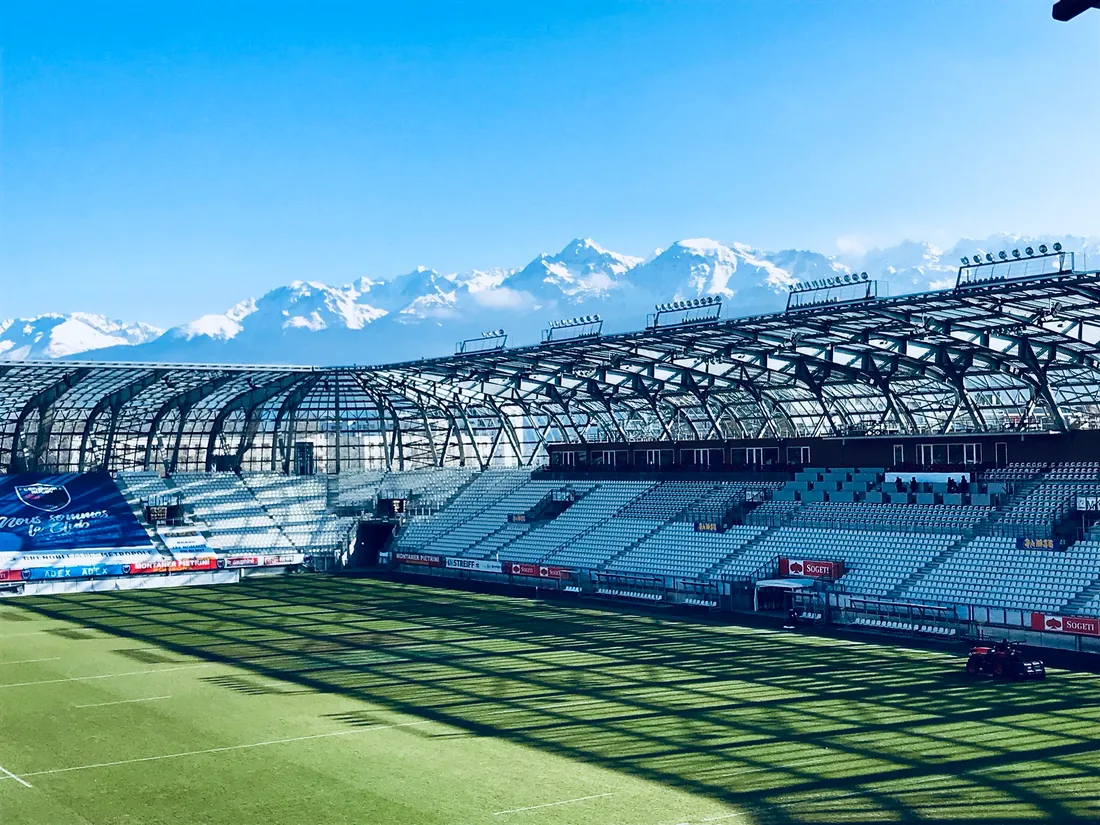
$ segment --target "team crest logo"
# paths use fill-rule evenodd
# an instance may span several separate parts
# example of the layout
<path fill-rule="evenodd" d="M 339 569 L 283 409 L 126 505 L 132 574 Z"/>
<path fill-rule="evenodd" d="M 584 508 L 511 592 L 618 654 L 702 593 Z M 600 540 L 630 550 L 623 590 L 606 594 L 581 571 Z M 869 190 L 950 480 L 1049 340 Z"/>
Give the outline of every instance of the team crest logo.
<path fill-rule="evenodd" d="M 26 506 L 49 513 L 58 512 L 70 504 L 71 500 L 70 494 L 64 486 L 48 484 L 31 484 L 14 487 L 17 498 Z"/>

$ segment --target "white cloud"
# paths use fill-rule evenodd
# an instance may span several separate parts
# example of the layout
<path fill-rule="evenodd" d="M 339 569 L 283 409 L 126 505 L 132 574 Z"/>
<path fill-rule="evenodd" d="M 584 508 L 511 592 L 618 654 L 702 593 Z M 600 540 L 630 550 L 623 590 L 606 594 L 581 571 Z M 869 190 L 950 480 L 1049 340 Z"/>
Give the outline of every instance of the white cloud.
<path fill-rule="evenodd" d="M 861 233 L 851 233 L 837 238 L 835 243 L 839 253 L 843 255 L 862 255 L 874 246 L 871 238 Z"/>
<path fill-rule="evenodd" d="M 475 301 L 482 306 L 497 309 L 534 309 L 534 298 L 528 293 L 515 290 L 504 286 L 500 286 L 492 289 L 484 290 L 471 294 Z"/>

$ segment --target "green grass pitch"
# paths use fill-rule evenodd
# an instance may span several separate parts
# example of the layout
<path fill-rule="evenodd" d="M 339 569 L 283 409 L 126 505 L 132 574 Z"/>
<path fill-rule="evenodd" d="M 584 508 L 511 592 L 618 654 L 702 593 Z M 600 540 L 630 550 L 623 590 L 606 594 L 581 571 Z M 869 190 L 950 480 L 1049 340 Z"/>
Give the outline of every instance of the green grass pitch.
<path fill-rule="evenodd" d="M 235 587 L 171 589 L 5 601 L 0 606 L 0 818 L 2 825 L 109 823 L 448 825 L 690 825 L 749 823 L 1100 821 L 1100 676 L 1053 670 L 1045 683 L 968 682 L 961 655 L 375 581 L 300 576 L 251 581 Z"/>

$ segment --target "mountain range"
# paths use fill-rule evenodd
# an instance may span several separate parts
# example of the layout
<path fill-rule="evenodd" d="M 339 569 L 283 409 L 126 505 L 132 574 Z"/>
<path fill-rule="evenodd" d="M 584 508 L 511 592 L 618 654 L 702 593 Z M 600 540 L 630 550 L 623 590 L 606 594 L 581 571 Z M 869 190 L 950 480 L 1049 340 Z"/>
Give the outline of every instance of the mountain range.
<path fill-rule="evenodd" d="M 145 323 L 114 320 L 88 313 L 48 314 L 33 318 L 0 320 L 0 360 L 71 358 L 108 361 L 129 360 L 179 362 L 330 365 L 384 363 L 453 353 L 456 342 L 490 329 L 504 328 L 510 345 L 535 343 L 550 320 L 599 313 L 606 333 L 641 328 L 655 303 L 716 295 L 723 299 L 723 318 L 782 310 L 790 285 L 838 274 L 865 271 L 879 282 L 880 297 L 953 286 L 961 257 L 1057 242 L 1078 254 L 1078 269 L 1091 257 L 1100 262 L 1100 238 L 1043 236 L 1034 238 L 1003 234 L 980 240 L 961 240 L 949 250 L 911 241 L 854 255 L 831 256 L 803 250 L 766 251 L 740 243 L 725 244 L 709 239 L 680 240 L 643 258 L 606 250 L 591 239 L 574 239 L 556 254 L 541 254 L 523 268 L 497 268 L 445 274 L 423 267 L 387 280 L 366 278 L 340 286 L 300 280 L 242 300 L 224 312 L 205 315 L 165 331 Z"/>

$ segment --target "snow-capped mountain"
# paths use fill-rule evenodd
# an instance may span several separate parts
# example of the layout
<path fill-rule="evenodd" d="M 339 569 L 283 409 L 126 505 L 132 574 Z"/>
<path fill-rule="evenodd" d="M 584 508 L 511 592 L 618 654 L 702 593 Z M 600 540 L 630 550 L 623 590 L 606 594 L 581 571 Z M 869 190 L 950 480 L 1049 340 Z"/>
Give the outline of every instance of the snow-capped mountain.
<path fill-rule="evenodd" d="M 707 296 L 723 297 L 730 315 L 744 315 L 777 310 L 784 306 L 789 287 L 797 281 L 849 271 L 846 267 L 818 253 L 789 250 L 771 254 L 738 242 L 729 246 L 710 239 L 690 239 L 676 242 L 630 273 L 630 279 L 634 287 L 649 297 L 650 303 Z"/>
<path fill-rule="evenodd" d="M 155 339 L 164 333 L 162 329 L 143 323 L 130 323 L 109 319 L 101 315 L 85 313 L 73 313 L 69 315 L 48 314 L 32 318 L 0 320 L 0 360 L 25 360 L 58 358 L 107 347 L 139 345 Z"/>
<path fill-rule="evenodd" d="M 255 298 L 246 298 L 224 312 L 206 315 L 163 332 L 144 324 L 126 324 L 89 315 L 52 316 L 0 323 L 0 359 L 84 356 L 102 360 L 317 364 L 378 363 L 448 354 L 457 341 L 496 327 L 509 330 L 511 344 L 533 344 L 551 319 L 597 313 L 605 319 L 605 332 L 637 329 L 657 302 L 705 296 L 722 296 L 724 318 L 782 310 L 791 284 L 852 271 L 865 271 L 880 282 L 880 295 L 895 295 L 952 285 L 962 256 L 1058 242 L 1079 253 L 1077 268 L 1100 260 L 1100 239 L 998 235 L 982 240 L 963 239 L 946 251 L 926 243 L 906 241 L 895 246 L 835 257 L 807 250 L 766 251 L 748 245 L 701 238 L 678 241 L 644 259 L 607 250 L 591 239 L 574 239 L 556 254 L 541 254 L 524 267 L 445 273 L 422 267 L 390 279 L 364 277 L 343 287 L 299 280 Z"/>
<path fill-rule="evenodd" d="M 641 263 L 643 259 L 606 250 L 590 239 L 576 239 L 555 255 L 544 253 L 507 280 L 507 286 L 513 290 L 526 292 L 547 303 L 561 302 L 579 304 L 594 299 L 603 299 L 633 285 L 626 275 Z"/>

